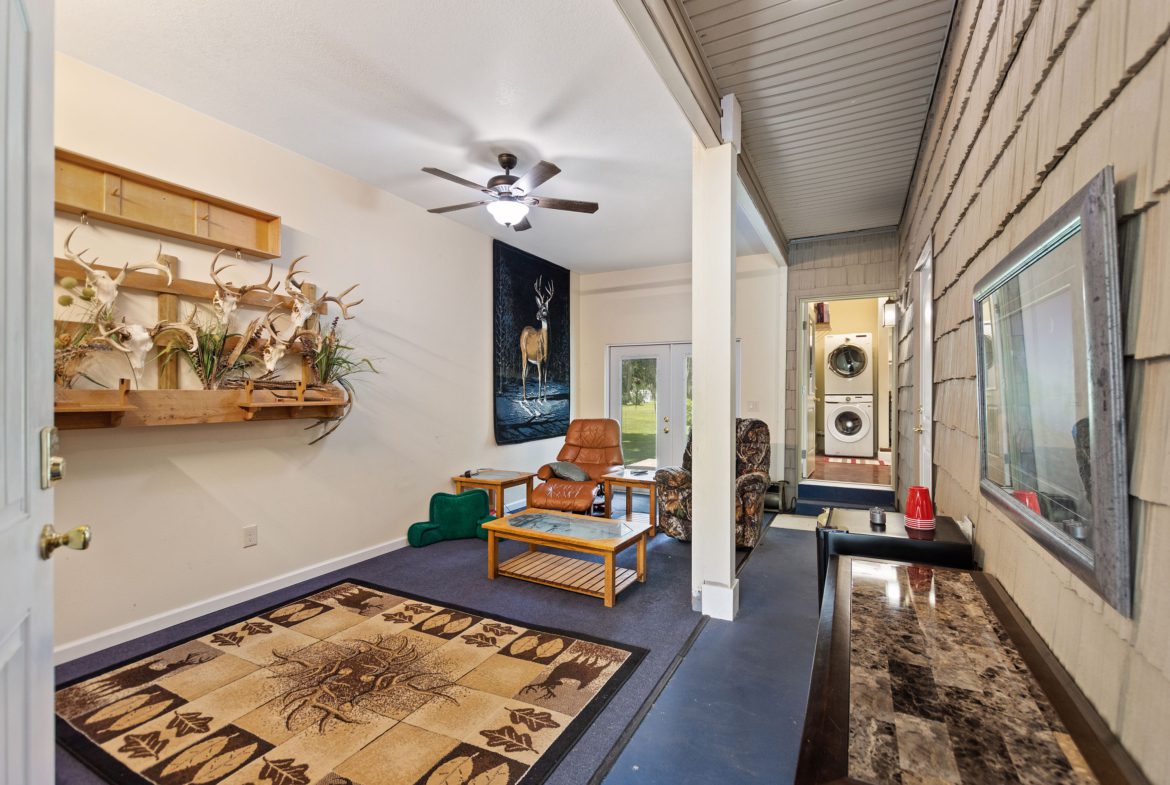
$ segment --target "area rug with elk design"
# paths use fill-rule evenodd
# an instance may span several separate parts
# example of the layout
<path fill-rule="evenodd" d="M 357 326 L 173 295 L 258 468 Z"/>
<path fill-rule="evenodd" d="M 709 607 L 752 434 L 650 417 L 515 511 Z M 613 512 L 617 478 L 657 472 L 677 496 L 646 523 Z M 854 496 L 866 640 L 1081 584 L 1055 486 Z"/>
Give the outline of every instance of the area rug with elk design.
<path fill-rule="evenodd" d="M 483 615 L 470 610 L 351 580 L 248 617 L 179 644 L 61 686 L 56 695 L 58 741 L 110 782 L 161 785 L 534 785 L 546 777 L 646 654 L 644 649 Z"/>

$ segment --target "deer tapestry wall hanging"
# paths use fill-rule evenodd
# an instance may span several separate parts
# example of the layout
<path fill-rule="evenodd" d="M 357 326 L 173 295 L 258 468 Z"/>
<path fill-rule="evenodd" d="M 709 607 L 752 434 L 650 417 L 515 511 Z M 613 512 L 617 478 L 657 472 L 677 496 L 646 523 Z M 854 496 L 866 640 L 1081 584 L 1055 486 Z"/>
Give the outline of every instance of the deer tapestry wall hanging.
<path fill-rule="evenodd" d="M 496 240 L 493 244 L 494 415 L 497 444 L 509 444 L 563 436 L 567 432 L 570 406 L 569 270 Z"/>

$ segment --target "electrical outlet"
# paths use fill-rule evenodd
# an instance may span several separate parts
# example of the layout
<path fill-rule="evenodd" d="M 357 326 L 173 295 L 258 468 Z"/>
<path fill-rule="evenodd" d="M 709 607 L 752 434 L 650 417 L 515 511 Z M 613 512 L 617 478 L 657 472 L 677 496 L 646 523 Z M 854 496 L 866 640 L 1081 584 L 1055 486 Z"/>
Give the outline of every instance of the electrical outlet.
<path fill-rule="evenodd" d="M 245 548 L 252 547 L 258 545 L 258 525 L 254 524 L 243 528 L 244 541 L 243 546 Z"/>

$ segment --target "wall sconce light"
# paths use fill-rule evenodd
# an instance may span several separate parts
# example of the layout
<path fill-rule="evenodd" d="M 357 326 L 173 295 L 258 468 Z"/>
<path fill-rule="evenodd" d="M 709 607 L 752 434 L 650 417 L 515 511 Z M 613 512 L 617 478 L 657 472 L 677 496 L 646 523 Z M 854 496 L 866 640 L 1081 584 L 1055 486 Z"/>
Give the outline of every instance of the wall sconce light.
<path fill-rule="evenodd" d="M 898 307 L 897 303 L 893 297 L 889 297 L 885 302 L 883 306 L 883 327 L 891 327 L 896 324 Z"/>

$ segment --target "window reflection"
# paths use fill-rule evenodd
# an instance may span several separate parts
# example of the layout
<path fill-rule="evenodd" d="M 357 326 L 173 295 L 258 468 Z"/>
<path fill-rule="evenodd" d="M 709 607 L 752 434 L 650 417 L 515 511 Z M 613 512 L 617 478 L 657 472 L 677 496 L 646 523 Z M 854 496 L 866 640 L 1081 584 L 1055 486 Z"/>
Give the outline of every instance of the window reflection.
<path fill-rule="evenodd" d="M 983 373 L 985 476 L 1058 531 L 1085 547 L 1092 549 L 1089 414 L 1090 410 L 1083 260 L 1080 222 L 1076 220 L 1039 248 L 1025 268 L 994 289 L 979 305 L 977 325 Z"/>

